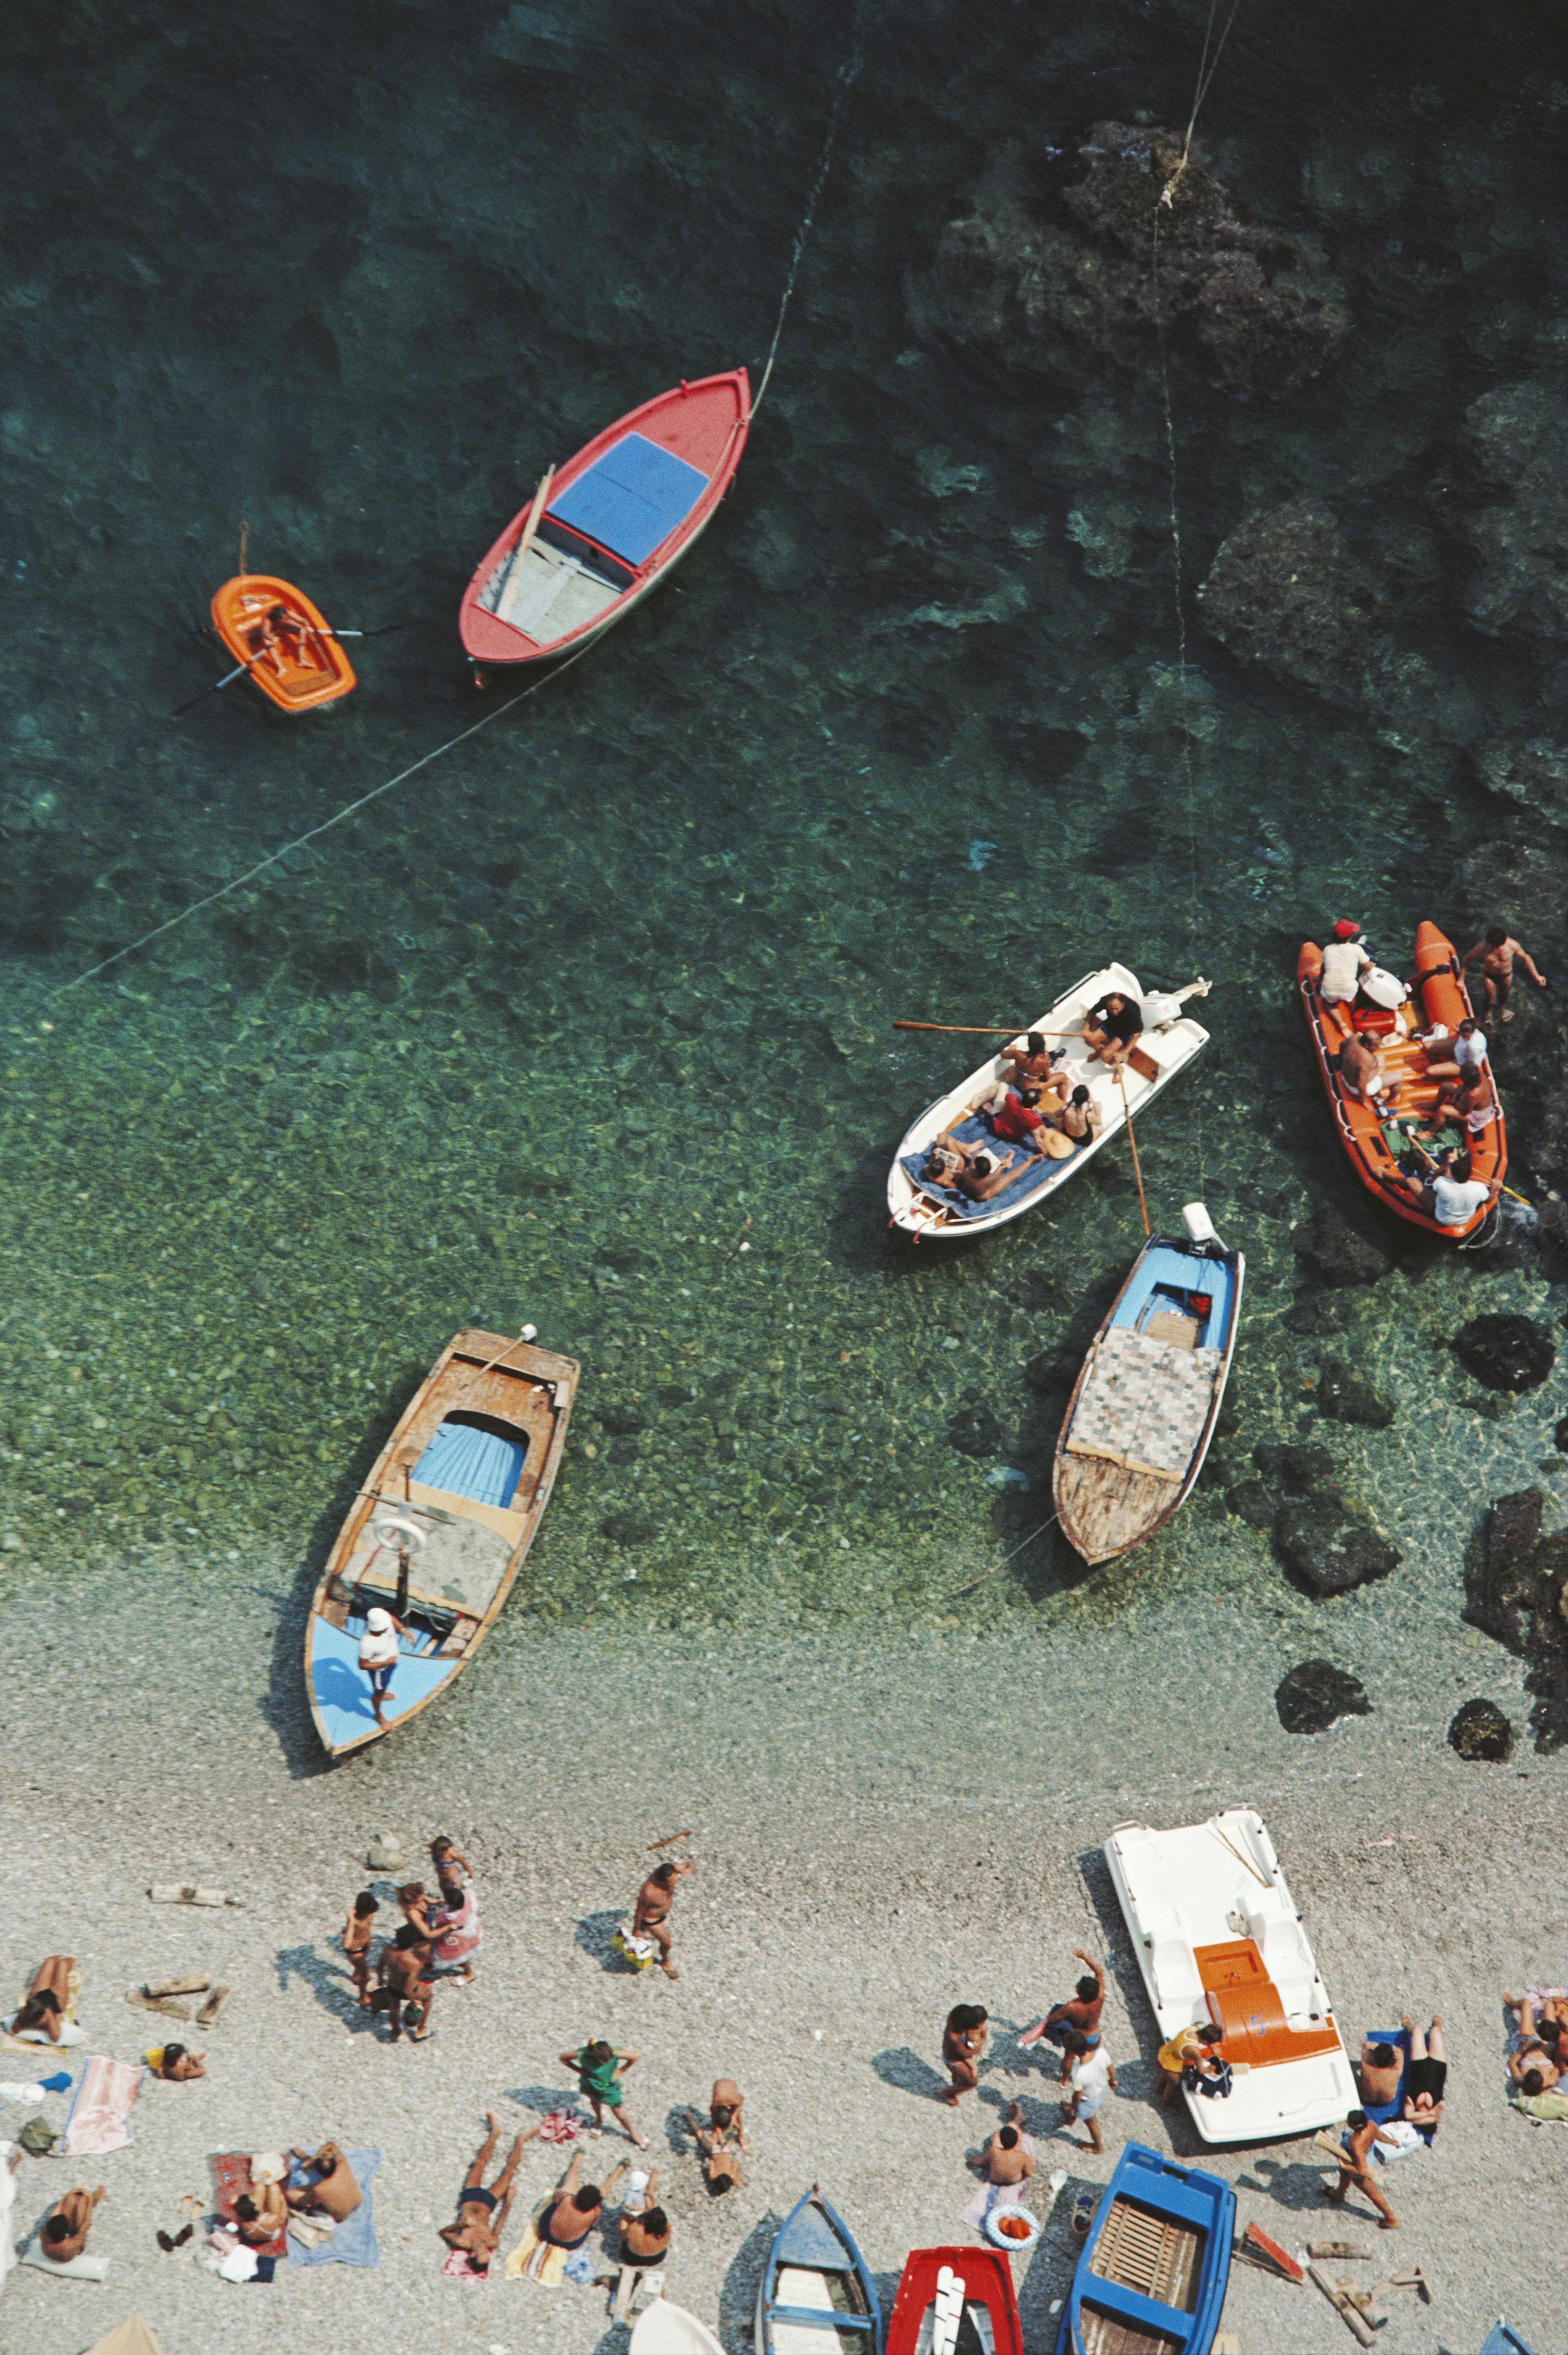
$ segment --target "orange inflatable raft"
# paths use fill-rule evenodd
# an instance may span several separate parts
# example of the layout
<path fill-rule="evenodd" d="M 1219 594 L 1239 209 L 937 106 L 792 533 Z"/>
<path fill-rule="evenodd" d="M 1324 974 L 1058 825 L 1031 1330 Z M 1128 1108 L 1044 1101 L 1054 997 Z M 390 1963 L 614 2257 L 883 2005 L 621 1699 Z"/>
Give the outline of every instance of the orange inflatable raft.
<path fill-rule="evenodd" d="M 338 639 L 311 600 L 293 585 L 275 577 L 242 573 L 223 584 L 211 599 L 211 618 L 221 641 L 266 696 L 285 712 L 297 712 L 325 705 L 348 694 L 357 682 Z"/>
<path fill-rule="evenodd" d="M 1429 1076 L 1429 1063 L 1444 1060 L 1441 1048 L 1429 1056 L 1420 1035 L 1441 1028 L 1451 1036 L 1473 1012 L 1453 945 L 1435 924 L 1423 921 L 1416 933 L 1413 996 L 1389 1013 L 1368 1013 L 1345 1003 L 1325 1000 L 1320 989 L 1324 951 L 1312 941 L 1303 943 L 1296 964 L 1298 991 L 1338 1131 L 1358 1178 L 1371 1194 L 1403 1220 L 1448 1241 L 1464 1241 L 1474 1235 L 1490 1214 L 1484 1204 L 1463 1225 L 1440 1225 L 1401 1176 L 1380 1114 L 1349 1092 L 1338 1071 L 1338 1053 L 1353 1029 L 1368 1031 L 1381 1050 L 1391 1081 L 1399 1084 L 1394 1114 L 1427 1118 L 1437 1098 L 1437 1082 Z M 1507 1132 L 1494 1085 L 1498 1114 L 1470 1142 L 1470 1176 L 1488 1183 L 1507 1174 Z"/>

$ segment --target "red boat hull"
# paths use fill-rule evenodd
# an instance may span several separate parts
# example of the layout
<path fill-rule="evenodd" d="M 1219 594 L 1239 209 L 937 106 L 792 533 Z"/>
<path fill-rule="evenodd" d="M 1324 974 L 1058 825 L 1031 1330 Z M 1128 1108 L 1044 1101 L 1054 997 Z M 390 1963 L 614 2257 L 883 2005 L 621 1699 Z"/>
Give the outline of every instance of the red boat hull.
<path fill-rule="evenodd" d="M 535 554 L 544 556 L 547 538 L 580 559 L 579 576 L 603 580 L 613 591 L 601 609 L 558 628 L 546 611 L 533 628 L 526 627 L 527 607 L 509 620 L 493 608 L 512 590 L 511 567 L 523 543 L 533 501 L 514 516 L 475 570 L 459 609 L 464 648 L 477 666 L 511 666 L 571 655 L 593 641 L 654 589 L 702 534 L 735 476 L 751 422 L 749 379 L 744 368 L 674 388 L 632 411 L 601 432 L 561 467 L 551 482 Z M 584 477 L 599 474 L 621 444 L 627 444 L 663 470 L 692 491 L 691 503 L 655 544 L 615 545 L 610 528 L 592 513 L 582 521 Z M 547 595 L 532 602 L 542 608 L 551 604 Z"/>
<path fill-rule="evenodd" d="M 1022 2331 L 1010 2263 L 1002 2251 L 970 2245 L 916 2250 L 907 2257 L 889 2322 L 884 2355 L 919 2355 L 926 2316 L 937 2296 L 942 2276 L 948 2270 L 962 2284 L 965 2307 L 980 2307 L 988 2320 L 991 2347 L 986 2355 L 1023 2355 Z M 954 2355 L 973 2355 L 976 2341 L 984 2350 L 986 2335 L 971 2330 L 966 2311 Z M 926 2330 L 924 2355 L 931 2355 L 933 2334 Z"/>

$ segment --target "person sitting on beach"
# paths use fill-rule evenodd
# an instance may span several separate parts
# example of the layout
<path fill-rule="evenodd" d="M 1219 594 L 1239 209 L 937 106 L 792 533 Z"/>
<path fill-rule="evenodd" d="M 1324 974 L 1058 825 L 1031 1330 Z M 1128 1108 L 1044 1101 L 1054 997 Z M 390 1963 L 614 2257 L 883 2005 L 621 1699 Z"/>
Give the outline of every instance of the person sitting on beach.
<path fill-rule="evenodd" d="M 1357 2073 L 1360 2089 L 1363 2102 L 1376 2106 L 1391 2103 L 1395 2099 L 1404 2064 L 1403 2057 L 1396 2045 L 1383 2041 L 1374 2044 L 1364 2041 Z"/>
<path fill-rule="evenodd" d="M 288 2209 L 282 2183 L 273 2181 L 253 2187 L 251 2193 L 240 2194 L 234 2202 L 235 2218 L 241 2241 L 252 2247 L 265 2247 L 286 2231 Z"/>
<path fill-rule="evenodd" d="M 1509 2077 L 1530 2097 L 1555 2088 L 1563 2073 L 1555 2030 L 1559 2015 L 1554 2009 L 1549 2021 L 1538 2022 L 1536 2005 L 1529 1996 L 1514 1998 L 1504 1995 L 1505 2003 L 1519 2011 L 1520 2021 L 1508 2064 Z M 1553 2030 L 1551 2039 L 1541 2033 L 1543 2024 Z"/>
<path fill-rule="evenodd" d="M 1408 2015 L 1401 2019 L 1411 2039 L 1411 2051 L 1402 2117 L 1430 2137 L 1443 2115 L 1446 2073 L 1446 2062 L 1442 2019 L 1435 2014 L 1428 2031 L 1421 2031 Z"/>
<path fill-rule="evenodd" d="M 654 2168 L 640 2196 L 628 2196 L 617 2222 L 620 2264 L 640 2269 L 656 2264 L 668 2253 L 673 2231 L 666 2211 L 656 2202 L 659 2169 Z"/>
<path fill-rule="evenodd" d="M 1539 988 L 1545 989 L 1547 981 L 1519 941 L 1510 935 L 1503 924 L 1490 926 L 1483 938 L 1460 961 L 1460 975 L 1478 957 L 1482 959 L 1482 971 L 1488 1011 L 1494 1012 L 1505 1022 L 1512 1019 L 1512 1012 L 1508 1004 L 1514 975 L 1516 959 Z"/>
<path fill-rule="evenodd" d="M 1354 2109 L 1347 2115 L 1345 2136 L 1340 2146 L 1332 2146 L 1339 2171 L 1337 2182 L 1325 2186 L 1325 2196 L 1337 2205 L 1343 2202 L 1352 2186 L 1361 2190 L 1380 2212 L 1381 2229 L 1399 2229 L 1399 2220 L 1371 2174 L 1371 2150 L 1375 2140 L 1395 2147 L 1398 2140 L 1369 2119 L 1362 2109 Z"/>
<path fill-rule="evenodd" d="M 403 2030 L 403 2010 L 406 2004 L 417 2008 L 420 2016 L 410 2030 L 411 2041 L 424 2041 L 432 2032 L 427 2022 L 433 1998 L 432 1948 L 428 1937 L 423 1937 L 411 1921 L 400 1929 L 390 1944 L 383 1947 L 378 1962 L 378 1989 L 371 2007 L 389 2016 L 393 2041 L 400 2041 Z"/>
<path fill-rule="evenodd" d="M 512 2202 L 514 2178 L 523 2146 L 531 2137 L 517 2135 L 504 2167 L 491 2188 L 485 2189 L 483 2179 L 498 2141 L 501 2126 L 494 2114 L 485 2114 L 489 2133 L 467 2172 L 459 2199 L 456 2222 L 440 2228 L 440 2236 L 454 2250 L 465 2253 L 475 2272 L 486 2272 L 494 2255 Z"/>
<path fill-rule="evenodd" d="M 106 2188 L 101 2185 L 91 2193 L 80 2187 L 64 2193 L 50 2211 L 39 2230 L 38 2243 L 42 2254 L 51 2263 L 64 2266 L 84 2252 L 92 2217 L 99 2203 L 106 2197 Z"/>
<path fill-rule="evenodd" d="M 742 2126 L 743 2098 L 733 2080 L 722 2078 L 714 2082 L 710 2096 L 709 2123 L 705 2127 L 695 2112 L 688 2110 L 685 2114 L 704 2163 L 704 2171 L 710 2191 L 720 2196 L 741 2184 L 739 2154 L 749 2150 Z"/>
<path fill-rule="evenodd" d="M 58 2043 L 81 2041 L 82 2031 L 74 2028 L 66 2017 L 69 1978 L 75 1967 L 73 1957 L 60 1955 L 48 1956 L 33 1977 L 28 1992 L 11 2024 L 10 2032 L 30 2041 Z"/>
<path fill-rule="evenodd" d="M 167 2082 L 186 2082 L 205 2077 L 205 2054 L 193 2054 L 180 2042 L 171 2042 L 163 2047 L 155 2073 L 159 2079 Z"/>
<path fill-rule="evenodd" d="M 1113 990 L 1093 1009 L 1084 1021 L 1082 1035 L 1090 1050 L 1089 1061 L 1099 1060 L 1114 1072 L 1126 1058 L 1143 1032 L 1141 1008 L 1125 994 Z"/>
<path fill-rule="evenodd" d="M 325 2211 L 339 2222 L 360 2207 L 363 2196 L 346 2155 L 335 2141 L 328 2139 L 313 2155 L 294 2147 L 289 2156 L 302 2163 L 313 2179 L 307 2183 L 285 2190 L 284 2197 L 290 2209 Z"/>
<path fill-rule="evenodd" d="M 1081 1084 L 1072 1090 L 1071 1096 L 1058 1115 L 1056 1124 L 1061 1134 L 1076 1146 L 1100 1135 L 1102 1128 L 1102 1114 L 1087 1086 Z"/>
<path fill-rule="evenodd" d="M 946 2105 L 956 2107 L 963 2094 L 978 2085 L 978 2062 L 988 2039 L 988 2014 L 984 2007 L 960 2003 L 951 2009 L 945 2023 L 941 2055 L 949 2073 L 952 2087 L 939 2096 Z"/>
<path fill-rule="evenodd" d="M 1189 2068 L 1200 2070 L 1214 2064 L 1220 2057 L 1216 2051 L 1224 2036 L 1221 2026 L 1207 2021 L 1181 2029 L 1158 2050 L 1156 2060 L 1160 2073 L 1160 2105 L 1168 2109 L 1181 2087 L 1185 2072 Z"/>
<path fill-rule="evenodd" d="M 606 2197 L 627 2169 L 627 2161 L 621 2161 L 603 2187 L 579 2184 L 582 2153 L 576 2153 L 555 2197 L 539 2216 L 537 2228 L 539 2240 L 568 2250 L 581 2246 L 592 2232 L 604 2204 Z"/>
<path fill-rule="evenodd" d="M 1089 2051 L 1101 2042 L 1101 2019 L 1107 1993 L 1103 1969 L 1083 1948 L 1073 1948 L 1073 1956 L 1087 1966 L 1087 1973 L 1077 1979 L 1074 1997 L 1053 2005 L 1038 2026 L 1019 2041 L 1026 2045 L 1045 2038 L 1063 2049 L 1073 2031 L 1082 2035 Z"/>
<path fill-rule="evenodd" d="M 1465 1065 L 1485 1061 L 1488 1052 L 1488 1042 L 1473 1017 L 1466 1017 L 1453 1034 L 1444 1025 L 1437 1025 L 1429 1032 L 1419 1035 L 1419 1042 L 1426 1051 L 1425 1076 L 1431 1079 L 1456 1078 Z"/>
<path fill-rule="evenodd" d="M 385 1729 L 388 1723 L 383 1712 L 385 1701 L 391 1698 L 391 1681 L 399 1658 L 399 1638 L 407 1632 L 403 1623 L 381 1606 L 369 1608 L 357 1652 L 357 1666 L 370 1681 L 372 1709 L 378 1726 Z"/>
<path fill-rule="evenodd" d="M 1346 933 L 1337 924 L 1335 939 L 1324 949 L 1317 994 L 1328 1003 L 1349 1004 L 1356 997 L 1363 974 L 1372 968 L 1373 962 L 1362 940 L 1352 931 Z"/>
<path fill-rule="evenodd" d="M 1024 2143 L 1021 2104 L 1016 2100 L 1010 2104 L 1006 2117 L 981 2149 L 975 2163 L 986 2181 L 998 2186 L 1015 2186 L 1027 2181 L 1035 2170 L 1035 2158 Z"/>

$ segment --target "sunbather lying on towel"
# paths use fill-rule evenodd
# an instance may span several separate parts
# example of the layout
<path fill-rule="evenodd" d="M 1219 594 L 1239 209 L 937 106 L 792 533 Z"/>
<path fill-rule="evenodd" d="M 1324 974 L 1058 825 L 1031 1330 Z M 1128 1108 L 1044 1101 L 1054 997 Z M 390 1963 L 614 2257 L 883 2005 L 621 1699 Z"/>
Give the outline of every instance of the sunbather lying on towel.
<path fill-rule="evenodd" d="M 1441 2017 L 1434 2015 L 1428 2031 L 1421 2031 L 1408 2015 L 1401 2019 L 1411 2039 L 1411 2057 L 1402 2116 L 1429 2135 L 1442 2117 L 1446 2074 L 1446 2060 Z"/>
<path fill-rule="evenodd" d="M 1396 2096 L 1403 2066 L 1403 2058 L 1398 2046 L 1391 2043 L 1364 2041 L 1357 2072 L 1362 2100 L 1375 2106 L 1392 2102 Z"/>
<path fill-rule="evenodd" d="M 1561 2017 L 1554 2005 L 1551 2019 L 1537 2020 L 1536 2008 L 1528 1995 L 1517 1998 L 1505 1995 L 1504 2002 L 1519 2011 L 1520 2025 L 1508 2064 L 1509 2075 L 1529 2097 L 1554 2089 L 1563 2073 L 1563 2051 L 1556 2033 Z"/>
<path fill-rule="evenodd" d="M 923 1183 L 959 1191 L 976 1202 L 990 1199 L 1036 1167 L 1036 1156 L 1001 1154 L 987 1146 L 965 1145 L 951 1132 L 944 1132 L 935 1139 L 921 1172 Z"/>
<path fill-rule="evenodd" d="M 90 2226 L 97 2206 L 107 2194 L 102 2185 L 91 2193 L 80 2187 L 65 2193 L 48 2215 L 39 2232 L 39 2245 L 42 2254 L 53 2263 L 65 2265 L 81 2254 L 85 2248 Z"/>
<path fill-rule="evenodd" d="M 283 2186 L 277 2181 L 253 2187 L 259 2197 L 242 2193 L 235 2201 L 235 2215 L 240 2239 L 251 2247 L 266 2247 L 286 2230 L 288 2211 Z"/>
<path fill-rule="evenodd" d="M 716 2079 L 711 2091 L 709 2124 L 705 2126 L 695 2112 L 688 2110 L 685 2114 L 702 2158 L 709 2188 L 718 2197 L 741 2185 L 740 2153 L 750 2151 L 742 2123 L 743 2096 L 732 2079 Z"/>
<path fill-rule="evenodd" d="M 457 2222 L 441 2229 L 441 2236 L 453 2249 L 465 2252 L 475 2271 L 486 2272 L 493 2258 L 512 2202 L 513 2180 L 524 2143 L 532 2137 L 517 2136 L 507 2160 L 493 2187 L 486 2189 L 483 2179 L 498 2141 L 500 2127 L 495 2114 L 485 2114 L 490 2132 L 467 2172 L 458 2204 Z"/>
<path fill-rule="evenodd" d="M 11 2024 L 11 2033 L 35 2041 L 63 2041 L 69 1977 L 75 1966 L 73 1957 L 55 1954 L 48 1957 L 35 1975 L 27 1995 Z"/>
<path fill-rule="evenodd" d="M 289 2208 L 298 2211 L 323 2211 L 340 2222 L 361 2205 L 363 2196 L 347 2159 L 335 2141 L 326 2140 L 314 2155 L 295 2147 L 289 2155 L 302 2163 L 312 2178 L 308 2184 L 286 2189 L 284 2195 Z"/>

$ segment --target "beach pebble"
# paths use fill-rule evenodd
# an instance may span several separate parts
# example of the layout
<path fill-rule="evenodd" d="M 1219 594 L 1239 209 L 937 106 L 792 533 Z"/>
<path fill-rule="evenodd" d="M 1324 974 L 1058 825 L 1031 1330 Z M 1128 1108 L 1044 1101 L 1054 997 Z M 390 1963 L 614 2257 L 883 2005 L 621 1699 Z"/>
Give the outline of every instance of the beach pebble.
<path fill-rule="evenodd" d="M 1502 1710 L 1492 1701 L 1477 1698 L 1466 1701 L 1456 1714 L 1448 1730 L 1448 1741 L 1462 1759 L 1474 1762 L 1504 1763 L 1512 1755 L 1515 1736 L 1513 1726 Z"/>
<path fill-rule="evenodd" d="M 1548 1328 L 1537 1320 L 1512 1313 L 1482 1315 L 1468 1321 L 1455 1337 L 1454 1346 L 1471 1376 L 1493 1391 L 1519 1391 L 1533 1388 L 1544 1381 L 1556 1361 L 1556 1349 Z"/>
<path fill-rule="evenodd" d="M 371 1841 L 366 1852 L 365 1861 L 367 1869 L 375 1871 L 396 1871 L 402 1869 L 405 1861 L 404 1851 L 396 1838 L 384 1834 L 378 1834 Z"/>

